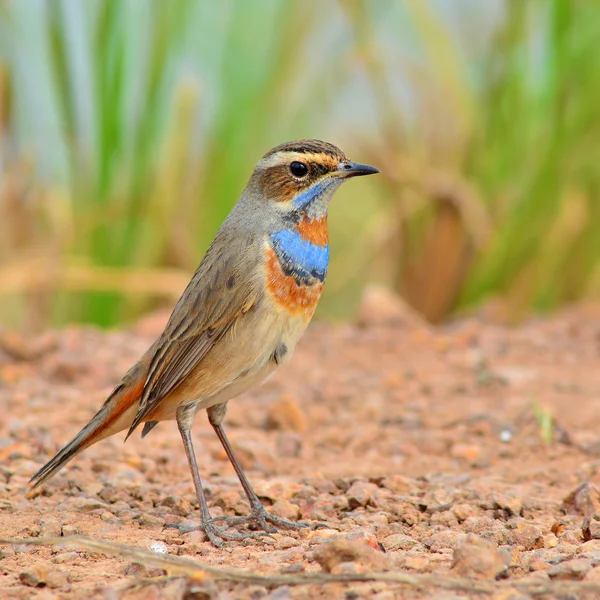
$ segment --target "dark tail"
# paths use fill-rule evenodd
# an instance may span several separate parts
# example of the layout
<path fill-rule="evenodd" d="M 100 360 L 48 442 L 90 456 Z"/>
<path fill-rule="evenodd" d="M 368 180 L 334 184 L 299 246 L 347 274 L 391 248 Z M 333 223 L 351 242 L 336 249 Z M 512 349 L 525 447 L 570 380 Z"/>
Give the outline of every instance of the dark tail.
<path fill-rule="evenodd" d="M 97 442 L 129 427 L 137 411 L 137 404 L 141 396 L 145 379 L 142 362 L 135 365 L 126 375 L 122 381 L 113 391 L 100 409 L 87 425 L 63 448 L 31 478 L 30 485 L 35 488 L 50 478 L 80 452 Z"/>

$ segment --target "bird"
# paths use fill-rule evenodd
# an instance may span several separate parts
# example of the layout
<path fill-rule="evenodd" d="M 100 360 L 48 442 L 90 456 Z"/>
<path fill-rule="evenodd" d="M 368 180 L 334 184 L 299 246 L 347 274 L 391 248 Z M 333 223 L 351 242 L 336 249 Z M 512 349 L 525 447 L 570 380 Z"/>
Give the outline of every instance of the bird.
<path fill-rule="evenodd" d="M 142 437 L 146 437 L 159 421 L 175 420 L 182 440 L 199 504 L 202 529 L 214 546 L 221 547 L 224 542 L 273 533 L 279 528 L 305 527 L 308 523 L 288 521 L 266 511 L 247 478 L 222 427 L 229 400 L 263 382 L 281 365 L 289 361 L 315 310 L 323 289 L 329 263 L 328 210 L 333 195 L 343 182 L 355 177 L 379 173 L 379 168 L 350 161 L 336 145 L 318 140 L 308 139 L 283 143 L 271 149 L 258 162 L 242 194 L 222 224 L 187 287 L 178 301 L 162 333 L 139 360 L 126 373 L 88 424 L 30 479 L 32 489 L 45 482 L 83 450 L 112 435 L 127 429 L 126 439 L 143 423 Z M 223 527 L 211 516 L 202 485 L 190 432 L 198 409 L 205 409 L 210 423 L 222 445 L 239 479 L 250 505 L 249 516 L 222 518 L 227 523 Z M 244 521 L 253 526 L 255 530 L 235 528 Z"/>

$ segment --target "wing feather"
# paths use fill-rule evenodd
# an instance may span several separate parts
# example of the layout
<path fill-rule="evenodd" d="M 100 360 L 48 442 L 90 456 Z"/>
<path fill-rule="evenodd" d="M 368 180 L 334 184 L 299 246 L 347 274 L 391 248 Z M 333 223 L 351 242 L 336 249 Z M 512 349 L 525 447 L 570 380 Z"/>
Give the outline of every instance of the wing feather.
<path fill-rule="evenodd" d="M 175 308 L 164 331 L 156 344 L 156 349 L 151 361 L 138 412 L 126 437 L 157 407 L 160 402 L 179 386 L 243 314 L 253 309 L 260 300 L 265 288 L 261 284 L 264 273 L 261 269 L 259 250 L 254 236 L 239 237 L 233 240 L 223 240 L 224 234 L 219 232 Z"/>

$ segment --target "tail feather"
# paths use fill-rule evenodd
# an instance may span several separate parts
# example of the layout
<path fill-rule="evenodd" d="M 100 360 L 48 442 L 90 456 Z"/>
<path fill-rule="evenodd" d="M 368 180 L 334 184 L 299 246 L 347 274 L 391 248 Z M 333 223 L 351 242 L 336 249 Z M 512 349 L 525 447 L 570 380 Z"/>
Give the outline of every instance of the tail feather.
<path fill-rule="evenodd" d="M 141 363 L 137 363 L 127 374 L 122 381 L 113 391 L 96 414 L 80 432 L 31 478 L 30 485 L 35 488 L 49 479 L 80 452 L 97 442 L 129 427 L 136 413 L 143 388 L 145 378 L 141 369 Z"/>

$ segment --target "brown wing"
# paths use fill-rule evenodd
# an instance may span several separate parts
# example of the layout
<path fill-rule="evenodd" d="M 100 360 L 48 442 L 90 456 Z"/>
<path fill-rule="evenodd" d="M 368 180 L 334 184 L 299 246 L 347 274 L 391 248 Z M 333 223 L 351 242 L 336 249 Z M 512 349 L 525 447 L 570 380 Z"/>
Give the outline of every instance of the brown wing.
<path fill-rule="evenodd" d="M 145 384 L 139 409 L 127 435 L 131 435 L 134 430 L 158 405 L 168 395 L 180 385 L 188 375 L 232 326 L 239 317 L 253 308 L 264 293 L 259 262 L 258 246 L 253 235 L 240 239 L 223 239 L 223 234 L 218 234 L 176 306 L 163 333 L 157 342 Z"/>

